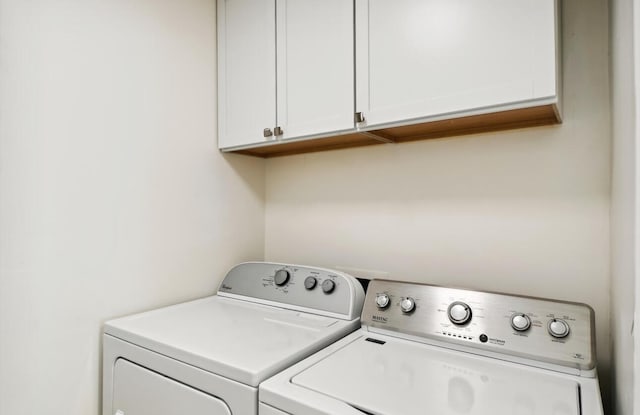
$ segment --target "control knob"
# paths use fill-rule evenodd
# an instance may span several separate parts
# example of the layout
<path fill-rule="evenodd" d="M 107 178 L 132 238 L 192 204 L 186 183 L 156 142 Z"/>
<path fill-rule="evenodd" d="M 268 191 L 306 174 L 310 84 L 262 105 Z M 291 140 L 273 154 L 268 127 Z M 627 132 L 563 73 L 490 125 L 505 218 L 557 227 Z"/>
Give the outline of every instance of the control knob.
<path fill-rule="evenodd" d="M 511 325 L 514 330 L 523 332 L 528 330 L 531 326 L 531 322 L 530 318 L 526 315 L 522 313 L 517 313 L 511 316 Z"/>
<path fill-rule="evenodd" d="M 415 310 L 415 301 L 414 299 L 410 297 L 406 297 L 401 301 L 400 306 L 401 309 L 403 313 L 410 313 Z"/>
<path fill-rule="evenodd" d="M 376 295 L 375 301 L 378 308 L 383 309 L 388 307 L 390 303 L 390 298 L 387 294 L 383 293 L 379 294 Z"/>
<path fill-rule="evenodd" d="M 550 335 L 556 338 L 563 338 L 569 335 L 570 330 L 569 326 L 567 322 L 563 320 L 554 318 L 549 321 L 548 326 L 548 331 Z"/>
<path fill-rule="evenodd" d="M 277 286 L 282 286 L 286 284 L 289 281 L 290 275 L 289 271 L 285 270 L 286 269 L 282 269 L 277 271 L 274 277 L 274 281 Z"/>
<path fill-rule="evenodd" d="M 457 301 L 450 304 L 448 308 L 448 316 L 451 322 L 457 325 L 463 325 L 470 321 L 472 314 L 471 309 L 466 303 Z"/>
<path fill-rule="evenodd" d="M 329 279 L 327 279 L 323 281 L 322 285 L 322 289 L 324 293 L 328 294 L 334 291 L 336 285 L 334 281 Z"/>
<path fill-rule="evenodd" d="M 311 276 L 310 276 L 306 278 L 304 282 L 304 285 L 307 290 L 311 290 L 315 288 L 317 284 L 317 280 L 315 277 Z"/>

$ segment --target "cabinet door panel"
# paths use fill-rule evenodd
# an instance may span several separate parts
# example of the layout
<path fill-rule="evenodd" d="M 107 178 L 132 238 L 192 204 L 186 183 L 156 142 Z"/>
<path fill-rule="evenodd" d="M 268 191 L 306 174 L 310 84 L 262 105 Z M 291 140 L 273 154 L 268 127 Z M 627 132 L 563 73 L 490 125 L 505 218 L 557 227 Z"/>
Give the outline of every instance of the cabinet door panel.
<path fill-rule="evenodd" d="M 218 0 L 218 81 L 219 147 L 224 148 L 257 143 L 265 141 L 263 134 L 265 128 L 273 129 L 276 125 L 275 56 L 275 0 Z"/>
<path fill-rule="evenodd" d="M 356 36 L 357 110 L 365 113 L 368 126 L 474 110 L 556 96 L 556 17 L 554 0 L 486 0 L 480 1 L 458 0 L 356 0 Z"/>
<path fill-rule="evenodd" d="M 283 139 L 295 138 L 353 129 L 354 97 L 354 63 L 353 0 L 277 0 L 277 124 L 284 129 Z"/>

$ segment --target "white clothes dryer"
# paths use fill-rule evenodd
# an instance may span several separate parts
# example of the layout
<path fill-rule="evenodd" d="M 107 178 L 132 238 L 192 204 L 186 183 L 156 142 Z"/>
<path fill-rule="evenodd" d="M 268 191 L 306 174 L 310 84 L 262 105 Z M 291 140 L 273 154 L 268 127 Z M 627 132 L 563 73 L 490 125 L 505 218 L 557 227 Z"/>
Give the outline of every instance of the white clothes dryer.
<path fill-rule="evenodd" d="M 107 322 L 104 327 L 103 370 L 103 415 L 255 415 L 258 410 L 258 386 L 262 381 L 359 328 L 359 320 L 364 298 L 364 291 L 360 283 L 352 276 L 332 270 L 304 266 L 258 262 L 240 264 L 230 270 L 219 287 L 217 295 Z"/>
<path fill-rule="evenodd" d="M 259 387 L 260 415 L 603 415 L 601 398 L 595 366 L 594 313 L 588 305 L 527 297 L 440 287 L 418 284 L 373 280 L 369 286 L 361 320 L 362 328 L 266 381 Z"/>

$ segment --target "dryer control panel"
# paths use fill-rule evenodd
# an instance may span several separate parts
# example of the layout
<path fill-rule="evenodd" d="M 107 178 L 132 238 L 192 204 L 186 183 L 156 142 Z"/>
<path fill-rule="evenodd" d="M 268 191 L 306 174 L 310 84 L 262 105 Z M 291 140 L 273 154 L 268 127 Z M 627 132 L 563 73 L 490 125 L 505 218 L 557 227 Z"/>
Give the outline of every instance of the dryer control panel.
<path fill-rule="evenodd" d="M 381 329 L 409 339 L 450 343 L 466 349 L 496 357 L 510 356 L 551 365 L 558 365 L 582 371 L 589 371 L 595 368 L 595 349 L 594 312 L 592 308 L 584 304 L 505 294 L 475 291 L 412 283 L 379 280 L 375 280 L 369 285 L 362 316 L 362 324 L 373 331 Z"/>
<path fill-rule="evenodd" d="M 348 320 L 353 320 L 360 317 L 364 299 L 364 291 L 362 286 L 355 277 L 341 272 L 328 269 L 299 265 L 263 262 L 247 262 L 235 266 L 228 272 L 218 290 L 218 295 L 243 299 L 255 302 L 324 315 L 332 316 Z"/>

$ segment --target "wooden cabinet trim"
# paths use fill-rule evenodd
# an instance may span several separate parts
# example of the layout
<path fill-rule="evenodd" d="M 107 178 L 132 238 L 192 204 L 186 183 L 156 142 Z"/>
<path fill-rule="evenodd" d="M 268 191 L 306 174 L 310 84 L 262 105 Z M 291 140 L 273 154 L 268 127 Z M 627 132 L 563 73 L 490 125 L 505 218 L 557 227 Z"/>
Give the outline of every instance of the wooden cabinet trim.
<path fill-rule="evenodd" d="M 255 148 L 234 150 L 238 153 L 267 158 L 312 152 L 325 151 L 385 143 L 373 136 L 383 137 L 387 140 L 396 143 L 474 134 L 540 126 L 557 124 L 561 123 L 558 110 L 555 104 L 547 105 L 448 119 L 370 131 L 363 133 L 358 132 L 311 139 L 286 142 L 272 142 L 267 145 Z"/>

